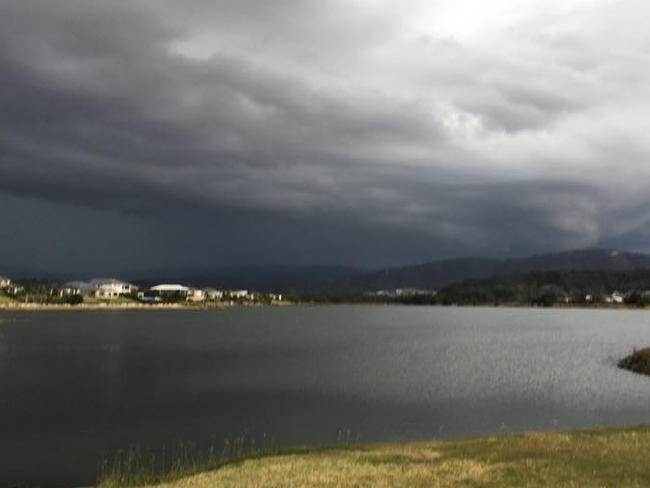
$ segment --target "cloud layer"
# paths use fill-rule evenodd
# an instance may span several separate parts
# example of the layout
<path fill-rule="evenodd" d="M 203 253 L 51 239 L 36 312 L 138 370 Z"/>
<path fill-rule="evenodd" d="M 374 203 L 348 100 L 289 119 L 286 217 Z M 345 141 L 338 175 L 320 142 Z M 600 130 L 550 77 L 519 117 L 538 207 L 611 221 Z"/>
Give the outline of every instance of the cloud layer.
<path fill-rule="evenodd" d="M 78 0 L 5 0 L 0 3 L 0 191 L 7 196 L 34 199 L 66 216 L 87 208 L 113 232 L 131 232 L 131 224 L 105 215 L 127 215 L 141 222 L 133 246 L 150 249 L 166 233 L 211 243 L 193 256 L 203 259 L 216 249 L 222 252 L 216 262 L 240 262 L 257 252 L 259 262 L 353 262 L 373 264 L 421 260 L 457 254 L 510 255 L 544 250 L 607 244 L 644 248 L 650 200 L 645 187 L 649 180 L 648 103 L 650 39 L 642 23 L 650 12 L 647 2 L 619 0 L 481 1 L 397 2 L 384 0 L 170 1 L 93 2 Z M 38 228 L 16 233 L 5 249 L 19 248 L 38 238 Z M 185 249 L 181 243 L 164 251 L 175 262 L 184 263 Z M 4 212 L 34 212 L 31 204 L 6 205 Z M 65 235 L 77 240 L 86 231 L 73 229 Z M 262 232 L 266 245 L 253 237 Z"/>

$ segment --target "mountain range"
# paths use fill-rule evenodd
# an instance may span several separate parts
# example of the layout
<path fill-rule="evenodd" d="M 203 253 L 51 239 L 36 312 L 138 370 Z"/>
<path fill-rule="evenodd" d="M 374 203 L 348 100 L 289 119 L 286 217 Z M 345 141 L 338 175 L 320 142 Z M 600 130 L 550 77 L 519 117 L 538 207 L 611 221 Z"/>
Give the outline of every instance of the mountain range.
<path fill-rule="evenodd" d="M 342 278 L 332 284 L 333 288 L 341 293 L 356 293 L 366 291 L 402 288 L 436 289 L 467 280 L 477 280 L 501 276 L 514 275 L 536 271 L 561 271 L 565 270 L 614 271 L 619 272 L 646 269 L 650 269 L 650 254 L 631 253 L 610 249 L 584 249 L 539 255 L 523 258 L 501 259 L 477 258 L 461 258 L 438 261 L 412 266 L 393 268 L 350 275 Z"/>

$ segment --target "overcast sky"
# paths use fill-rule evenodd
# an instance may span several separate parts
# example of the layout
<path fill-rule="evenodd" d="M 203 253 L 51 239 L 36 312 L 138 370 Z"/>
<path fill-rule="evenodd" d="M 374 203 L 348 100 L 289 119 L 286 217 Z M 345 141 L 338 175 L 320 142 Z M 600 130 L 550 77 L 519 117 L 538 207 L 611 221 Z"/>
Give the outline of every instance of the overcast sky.
<path fill-rule="evenodd" d="M 459 255 L 510 256 L 581 247 L 610 246 L 642 251 L 650 249 L 650 126 L 650 3 L 639 0 L 408 0 L 278 0 L 274 1 L 164 0 L 0 0 L 0 266 L 77 273 L 122 272 L 151 268 L 257 264 L 336 264 L 366 266 L 412 263 Z"/>

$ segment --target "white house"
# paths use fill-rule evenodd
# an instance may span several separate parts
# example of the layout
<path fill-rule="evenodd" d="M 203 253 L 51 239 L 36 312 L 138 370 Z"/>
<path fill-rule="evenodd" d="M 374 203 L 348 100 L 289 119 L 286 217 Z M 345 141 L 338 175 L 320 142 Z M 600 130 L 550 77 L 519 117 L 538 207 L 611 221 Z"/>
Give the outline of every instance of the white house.
<path fill-rule="evenodd" d="M 211 288 L 208 288 L 204 290 L 204 291 L 206 295 L 209 300 L 220 300 L 224 297 L 224 292 L 221 290 L 219 290 Z"/>
<path fill-rule="evenodd" d="M 180 299 L 186 299 L 192 290 L 188 287 L 180 284 L 160 284 L 150 288 L 150 291 L 158 295 L 166 298 L 175 300 Z"/>
<path fill-rule="evenodd" d="M 621 304 L 625 301 L 621 293 L 617 291 L 615 291 L 610 295 L 606 297 L 605 298 L 605 302 L 611 304 Z"/>
<path fill-rule="evenodd" d="M 8 288 L 11 284 L 11 280 L 8 278 L 0 276 L 0 289 Z"/>
<path fill-rule="evenodd" d="M 186 296 L 190 290 L 190 288 L 186 286 L 178 284 L 160 284 L 150 288 L 151 291 L 161 293 L 176 293 L 181 295 Z"/>
<path fill-rule="evenodd" d="M 248 298 L 249 294 L 248 290 L 231 290 L 227 292 L 230 297 L 233 298 L 240 299 L 244 299 Z"/>
<path fill-rule="evenodd" d="M 186 300 L 189 301 L 196 302 L 200 302 L 205 301 L 206 297 L 206 294 L 204 290 L 196 288 L 190 288 L 187 293 L 186 296 Z"/>
<path fill-rule="evenodd" d="M 614 292 L 613 292 L 611 296 L 613 303 L 620 304 L 621 304 L 624 302 L 624 298 L 620 292 L 616 291 Z"/>
<path fill-rule="evenodd" d="M 63 296 L 72 296 L 81 295 L 81 289 L 77 287 L 68 285 L 64 285 L 60 290 L 60 295 Z"/>
<path fill-rule="evenodd" d="M 95 291 L 95 296 L 99 298 L 115 298 L 124 295 L 128 295 L 137 290 L 136 286 L 126 282 L 110 278 L 112 279 L 94 279 L 89 282 Z"/>

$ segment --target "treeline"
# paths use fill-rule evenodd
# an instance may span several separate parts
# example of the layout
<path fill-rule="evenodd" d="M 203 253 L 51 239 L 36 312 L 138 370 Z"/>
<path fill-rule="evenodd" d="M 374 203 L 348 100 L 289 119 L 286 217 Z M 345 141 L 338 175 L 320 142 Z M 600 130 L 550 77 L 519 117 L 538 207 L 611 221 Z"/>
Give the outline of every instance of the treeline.
<path fill-rule="evenodd" d="M 565 271 L 533 272 L 481 280 L 472 280 L 450 285 L 440 290 L 435 297 L 406 297 L 401 303 L 427 303 L 447 305 L 456 304 L 460 305 L 503 304 L 525 304 L 547 306 L 564 303 L 582 304 L 595 303 L 604 303 L 612 301 L 612 293 L 619 292 L 624 303 L 644 306 L 650 302 L 650 271 L 646 270 L 625 272 L 599 271 Z"/>
<path fill-rule="evenodd" d="M 19 302 L 42 304 L 69 304 L 73 305 L 82 303 L 84 298 L 80 295 L 73 295 L 65 294 L 57 284 L 53 282 L 44 280 L 35 280 L 31 281 L 20 281 L 0 290 L 0 294 Z"/>
<path fill-rule="evenodd" d="M 650 305 L 650 270 L 624 271 L 592 271 L 571 270 L 567 271 L 538 271 L 478 280 L 469 280 L 447 286 L 434 293 L 417 293 L 400 296 L 390 296 L 373 293 L 359 294 L 348 294 L 334 290 L 320 294 L 293 294 L 292 302 L 334 303 L 393 303 L 419 305 L 490 305 L 515 304 L 541 306 L 552 306 L 558 304 L 583 304 L 616 303 L 616 299 L 626 304 L 641 306 Z M 618 292 L 616 298 L 611 294 Z"/>

